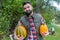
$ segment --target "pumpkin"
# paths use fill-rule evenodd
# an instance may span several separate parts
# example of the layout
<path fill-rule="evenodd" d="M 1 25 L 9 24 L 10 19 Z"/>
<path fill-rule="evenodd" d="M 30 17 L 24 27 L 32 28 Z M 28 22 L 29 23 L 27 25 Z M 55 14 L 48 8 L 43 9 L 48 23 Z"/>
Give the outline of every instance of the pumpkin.
<path fill-rule="evenodd" d="M 23 36 L 25 38 L 27 35 L 27 31 L 25 27 L 21 25 L 21 26 L 16 27 L 16 35 L 19 37 Z"/>
<path fill-rule="evenodd" d="M 40 33 L 47 33 L 48 32 L 48 28 L 47 25 L 42 25 L 44 24 L 40 25 Z"/>

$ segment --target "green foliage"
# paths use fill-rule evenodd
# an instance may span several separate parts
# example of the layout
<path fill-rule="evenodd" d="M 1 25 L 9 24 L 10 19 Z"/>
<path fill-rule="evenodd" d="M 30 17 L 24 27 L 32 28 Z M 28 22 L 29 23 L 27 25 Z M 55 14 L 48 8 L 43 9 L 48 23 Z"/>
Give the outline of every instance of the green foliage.
<path fill-rule="evenodd" d="M 23 10 L 22 10 L 22 6 L 21 7 L 22 3 L 20 1 L 14 0 L 13 2 L 12 0 L 3 0 L 3 2 L 2 2 L 2 10 L 1 10 L 1 14 L 0 14 L 0 32 L 4 32 L 5 35 L 7 33 L 9 32 L 8 30 L 12 27 L 13 29 L 16 25 L 19 19 L 24 14 L 22 12 Z M 22 10 L 22 11 L 21 11 Z"/>
<path fill-rule="evenodd" d="M 48 6 L 50 7 L 48 8 L 42 9 L 42 15 L 44 19 L 45 19 L 47 24 L 50 24 L 51 23 L 53 18 L 55 18 L 54 13 L 55 15 L 55 8 L 53 7 Z"/>
<path fill-rule="evenodd" d="M 60 11 L 57 11 L 55 15 L 56 17 L 55 16 L 56 23 L 60 23 Z"/>
<path fill-rule="evenodd" d="M 2 40 L 11 40 L 9 37 L 5 36 L 4 36 Z"/>
<path fill-rule="evenodd" d="M 0 13 L 0 35 L 2 33 L 2 34 L 8 34 L 8 33 L 12 32 L 16 25 L 17 25 L 18 21 L 20 19 L 20 17 L 24 15 L 24 10 L 23 10 L 23 7 L 22 4 L 25 0 L 2 0 L 2 5 L 1 6 L 2 6 L 2 9 Z M 35 4 L 36 4 L 36 0 L 35 1 L 34 0 L 30 0 L 30 1 L 34 7 L 35 7 Z M 35 8 L 34 9 L 35 10 Z M 27 1 L 27 0 L 26 0 Z M 33 1 L 33 2 L 32 2 Z M 9 31 L 10 31 L 10 32 Z"/>

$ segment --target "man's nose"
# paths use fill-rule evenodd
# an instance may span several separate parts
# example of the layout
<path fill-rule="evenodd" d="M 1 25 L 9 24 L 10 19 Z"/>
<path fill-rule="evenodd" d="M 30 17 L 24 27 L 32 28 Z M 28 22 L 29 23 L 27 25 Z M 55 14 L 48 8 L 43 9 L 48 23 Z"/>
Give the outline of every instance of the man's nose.
<path fill-rule="evenodd" d="M 30 10 L 28 8 L 25 10 Z"/>

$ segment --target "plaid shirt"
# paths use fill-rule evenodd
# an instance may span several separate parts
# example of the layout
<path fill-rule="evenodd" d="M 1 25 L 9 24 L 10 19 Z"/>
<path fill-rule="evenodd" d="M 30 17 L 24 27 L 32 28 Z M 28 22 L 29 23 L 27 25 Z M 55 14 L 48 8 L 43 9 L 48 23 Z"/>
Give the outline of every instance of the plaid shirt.
<path fill-rule="evenodd" d="M 29 40 L 36 40 L 36 36 L 37 38 L 36 34 L 36 30 L 34 25 L 33 20 L 32 18 L 29 18 L 30 26 L 31 26 L 30 31 L 30 35 L 28 39 Z"/>
<path fill-rule="evenodd" d="M 39 27 L 41 23 L 44 23 L 44 22 L 42 22 L 42 16 L 40 14 L 36 14 L 34 13 L 32 16 L 33 17 L 34 26 L 36 30 L 36 36 L 38 37 L 36 38 L 37 40 L 43 40 L 43 37 L 39 34 Z M 32 26 L 30 25 L 29 18 L 26 15 L 20 18 L 20 19 L 23 24 L 26 28 L 29 31 L 27 31 L 28 34 L 27 35 L 27 37 L 24 40 L 29 40 L 28 38 L 29 38 L 31 32 L 30 31 L 32 30 Z M 18 24 L 22 24 L 20 22 Z M 44 19 L 43 20 L 44 21 Z M 32 38 L 33 38 L 33 37 Z M 33 39 L 32 39 L 33 40 Z"/>

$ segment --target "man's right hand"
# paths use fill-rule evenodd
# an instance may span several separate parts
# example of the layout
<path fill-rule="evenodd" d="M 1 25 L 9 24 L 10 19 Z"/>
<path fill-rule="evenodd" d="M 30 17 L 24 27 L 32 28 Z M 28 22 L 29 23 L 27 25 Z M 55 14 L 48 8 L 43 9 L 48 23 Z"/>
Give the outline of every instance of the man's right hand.
<path fill-rule="evenodd" d="M 25 38 L 22 36 L 18 38 L 16 35 L 14 38 L 16 40 L 23 40 Z"/>

